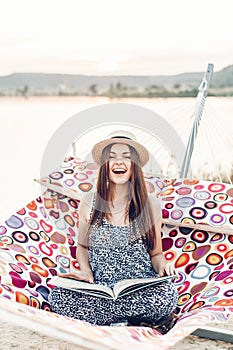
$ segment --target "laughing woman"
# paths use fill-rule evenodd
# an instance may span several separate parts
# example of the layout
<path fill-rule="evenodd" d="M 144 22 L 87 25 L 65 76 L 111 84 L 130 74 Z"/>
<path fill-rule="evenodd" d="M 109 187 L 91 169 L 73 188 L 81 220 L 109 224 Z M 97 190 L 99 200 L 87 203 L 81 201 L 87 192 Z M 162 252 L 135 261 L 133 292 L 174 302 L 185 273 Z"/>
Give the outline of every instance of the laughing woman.
<path fill-rule="evenodd" d="M 163 255 L 160 229 L 161 225 L 161 210 L 157 199 L 153 196 L 148 196 L 144 179 L 142 168 L 149 160 L 149 154 L 146 148 L 137 142 L 131 133 L 123 131 L 114 132 L 112 137 L 98 143 L 93 148 L 92 153 L 94 161 L 99 167 L 96 193 L 83 199 L 80 206 L 79 215 L 80 219 L 77 256 L 81 271 L 80 275 L 76 273 L 63 274 L 62 277 L 74 278 L 92 283 L 102 284 L 111 287 L 120 280 L 138 278 L 146 278 L 158 276 L 171 275 L 175 273 L 174 268 L 167 263 Z M 50 295 L 50 300 L 52 311 L 64 315 L 89 322 L 96 325 L 109 325 L 123 319 L 127 320 L 131 323 L 137 319 L 143 321 L 149 320 L 154 324 L 169 316 L 177 306 L 177 291 L 173 283 L 167 280 L 162 283 L 139 290 L 115 300 L 106 299 L 83 294 L 75 291 L 62 288 L 54 288 Z"/>

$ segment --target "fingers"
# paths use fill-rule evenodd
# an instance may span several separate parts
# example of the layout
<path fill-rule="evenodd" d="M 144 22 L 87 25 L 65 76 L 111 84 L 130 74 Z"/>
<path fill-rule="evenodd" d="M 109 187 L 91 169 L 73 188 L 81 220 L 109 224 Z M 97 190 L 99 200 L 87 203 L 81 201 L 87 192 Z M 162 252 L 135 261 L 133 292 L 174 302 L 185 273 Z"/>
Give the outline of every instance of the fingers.
<path fill-rule="evenodd" d="M 68 272 L 66 273 L 60 273 L 56 274 L 60 277 L 73 278 L 78 278 L 79 277 L 78 274 L 77 274 L 73 272 Z"/>
<path fill-rule="evenodd" d="M 88 278 L 84 275 L 81 273 L 68 272 L 66 273 L 60 273 L 56 274 L 60 277 L 69 278 L 80 280 L 87 280 Z"/>
<path fill-rule="evenodd" d="M 169 264 L 168 263 L 165 267 L 166 274 L 169 275 L 173 275 L 173 270 L 174 270 L 172 266 Z"/>
<path fill-rule="evenodd" d="M 159 273 L 160 277 L 164 277 L 166 275 L 168 276 L 177 275 L 177 273 L 174 267 L 171 265 L 167 263 L 165 266 L 161 266 L 160 271 L 159 269 Z"/>
<path fill-rule="evenodd" d="M 160 277 L 164 277 L 165 273 L 164 269 L 162 266 L 159 270 L 159 275 Z"/>
<path fill-rule="evenodd" d="M 60 277 L 66 278 L 70 278 L 87 282 L 92 283 L 94 283 L 94 279 L 92 274 L 87 274 L 80 272 L 81 273 L 77 272 L 69 272 L 67 273 L 58 273 L 57 275 Z"/>

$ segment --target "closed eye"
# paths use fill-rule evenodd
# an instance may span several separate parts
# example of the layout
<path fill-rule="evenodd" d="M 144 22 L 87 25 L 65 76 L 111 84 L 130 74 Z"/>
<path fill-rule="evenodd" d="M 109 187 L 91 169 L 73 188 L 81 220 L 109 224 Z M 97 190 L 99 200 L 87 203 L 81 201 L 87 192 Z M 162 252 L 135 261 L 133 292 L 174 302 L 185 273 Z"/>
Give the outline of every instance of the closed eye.
<path fill-rule="evenodd" d="M 120 158 L 125 159 L 131 159 L 131 157 L 129 156 L 123 156 Z M 119 157 L 115 156 L 110 155 L 109 158 L 110 159 L 115 159 Z"/>

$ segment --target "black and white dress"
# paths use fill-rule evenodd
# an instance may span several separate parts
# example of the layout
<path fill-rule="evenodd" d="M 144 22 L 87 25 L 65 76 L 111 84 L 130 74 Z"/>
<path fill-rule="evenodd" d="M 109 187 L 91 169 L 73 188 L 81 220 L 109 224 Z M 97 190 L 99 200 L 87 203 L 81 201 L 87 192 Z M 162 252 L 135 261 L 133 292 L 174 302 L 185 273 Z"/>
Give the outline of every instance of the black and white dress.
<path fill-rule="evenodd" d="M 134 317 L 142 319 L 150 319 L 155 322 L 161 318 L 170 314 L 176 307 L 178 295 L 176 288 L 171 282 L 166 281 L 151 287 L 139 290 L 115 300 L 97 297 L 62 288 L 54 288 L 49 297 L 52 311 L 62 315 L 86 321 L 95 325 L 108 325 L 120 319 L 125 319 Z M 138 232 L 135 234 L 132 225 L 124 226 L 120 226 L 112 225 L 105 220 L 100 227 L 93 226 L 90 232 L 89 239 L 89 260 L 94 276 L 95 283 L 102 284 L 111 287 L 119 281 L 124 279 L 153 277 L 157 275 L 153 268 L 149 254 L 146 249 Z"/>

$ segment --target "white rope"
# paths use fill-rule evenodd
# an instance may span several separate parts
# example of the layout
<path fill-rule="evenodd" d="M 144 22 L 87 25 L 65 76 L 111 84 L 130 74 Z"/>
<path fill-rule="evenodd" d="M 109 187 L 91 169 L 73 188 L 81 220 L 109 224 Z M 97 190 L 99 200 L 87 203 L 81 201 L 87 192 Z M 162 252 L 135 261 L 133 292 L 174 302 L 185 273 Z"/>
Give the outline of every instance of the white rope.
<path fill-rule="evenodd" d="M 194 145 L 197 134 L 198 129 L 203 111 L 206 97 L 210 80 L 211 80 L 213 69 L 213 65 L 208 63 L 208 67 L 204 77 L 199 88 L 198 97 L 197 95 L 195 110 L 194 114 L 195 116 L 193 127 L 191 132 L 187 146 L 186 151 L 183 162 L 180 176 L 182 177 L 186 177 L 188 172 L 191 159 L 194 147 Z"/>

